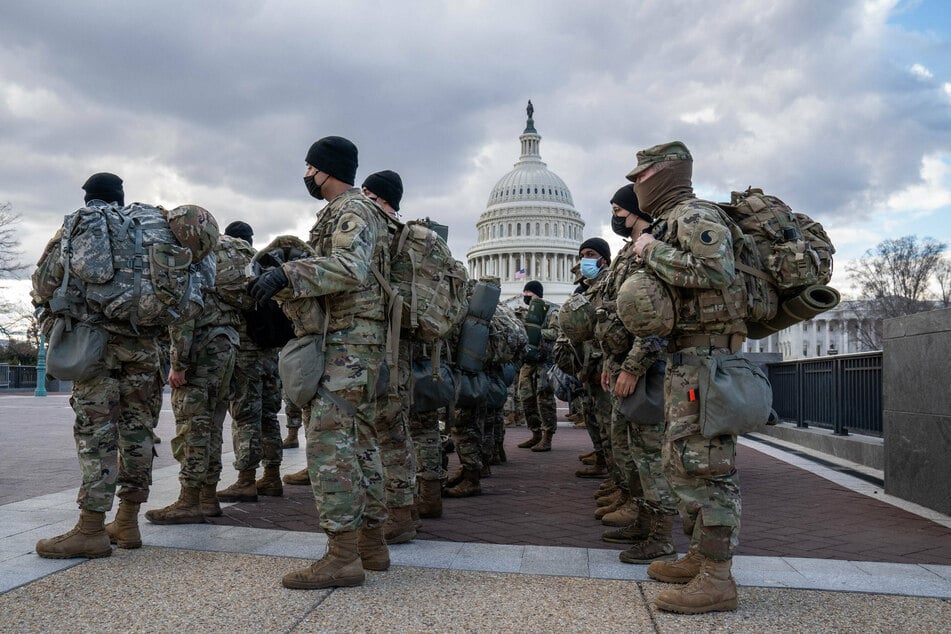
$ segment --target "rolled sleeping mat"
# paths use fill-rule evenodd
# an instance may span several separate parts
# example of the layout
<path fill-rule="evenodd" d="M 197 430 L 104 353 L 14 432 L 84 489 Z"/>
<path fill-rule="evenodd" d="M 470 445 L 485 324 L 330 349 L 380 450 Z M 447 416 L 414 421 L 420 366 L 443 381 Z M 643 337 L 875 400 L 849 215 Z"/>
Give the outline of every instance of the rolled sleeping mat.
<path fill-rule="evenodd" d="M 469 302 L 468 315 L 487 322 L 493 317 L 499 300 L 501 288 L 481 281 L 475 284 Z"/>
<path fill-rule="evenodd" d="M 489 336 L 489 330 L 487 325 L 468 317 L 462 322 L 456 353 L 456 367 L 464 372 L 477 373 L 483 370 L 484 363 L 488 356 Z"/>
<path fill-rule="evenodd" d="M 793 325 L 812 318 L 837 306 L 841 299 L 839 292 L 834 288 L 824 285 L 813 285 L 806 288 L 799 294 L 782 302 L 776 316 L 767 322 L 761 323 L 752 323 L 748 325 L 748 339 L 762 339 Z"/>

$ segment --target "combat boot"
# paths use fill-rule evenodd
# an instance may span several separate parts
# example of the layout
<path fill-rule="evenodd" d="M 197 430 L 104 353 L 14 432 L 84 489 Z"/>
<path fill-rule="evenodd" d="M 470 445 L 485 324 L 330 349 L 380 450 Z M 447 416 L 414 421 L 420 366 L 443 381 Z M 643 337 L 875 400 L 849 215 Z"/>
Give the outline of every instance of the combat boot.
<path fill-rule="evenodd" d="M 200 501 L 200 487 L 189 487 L 182 485 L 178 500 L 167 507 L 146 511 L 145 516 L 148 521 L 155 524 L 164 525 L 176 524 L 205 523 L 205 518 Z"/>
<path fill-rule="evenodd" d="M 35 549 L 37 555 L 44 558 L 59 559 L 82 557 L 91 558 L 109 557 L 112 553 L 109 536 L 104 527 L 105 513 L 87 510 L 81 510 L 79 519 L 75 527 L 66 533 L 58 536 L 39 540 L 36 544 Z"/>
<path fill-rule="evenodd" d="M 542 440 L 542 434 L 541 430 L 532 430 L 532 437 L 516 445 L 521 448 L 532 448 Z"/>
<path fill-rule="evenodd" d="M 578 455 L 578 460 L 587 465 L 594 464 L 596 453 L 594 450 L 585 454 Z"/>
<path fill-rule="evenodd" d="M 223 515 L 222 509 L 217 497 L 216 484 L 207 484 L 200 487 L 199 501 L 202 513 L 206 517 L 219 517 Z"/>
<path fill-rule="evenodd" d="M 239 471 L 238 479 L 235 483 L 223 490 L 217 492 L 217 496 L 220 501 L 227 502 L 257 502 L 258 493 L 255 478 L 256 469 L 249 469 Z"/>
<path fill-rule="evenodd" d="M 636 522 L 640 513 L 640 509 L 636 500 L 632 498 L 616 510 L 612 512 L 604 514 L 601 519 L 602 523 L 607 526 L 620 527 L 628 526 Z"/>
<path fill-rule="evenodd" d="M 303 486 L 310 485 L 310 478 L 308 469 L 307 467 L 297 472 L 290 474 L 283 475 L 283 483 L 289 485 L 299 485 Z"/>
<path fill-rule="evenodd" d="M 287 437 L 282 442 L 282 447 L 286 449 L 299 447 L 299 438 L 298 440 L 299 427 L 287 427 Z"/>
<path fill-rule="evenodd" d="M 492 476 L 491 468 L 488 462 L 484 462 L 482 467 L 480 471 L 480 478 L 488 478 Z"/>
<path fill-rule="evenodd" d="M 534 452 L 546 452 L 551 451 L 551 445 L 553 433 L 548 431 L 543 431 L 541 440 L 530 449 Z"/>
<path fill-rule="evenodd" d="M 463 480 L 454 487 L 448 488 L 443 492 L 445 497 L 457 498 L 474 496 L 481 494 L 481 490 L 479 474 L 479 470 L 469 469 L 465 469 Z"/>
<path fill-rule="evenodd" d="M 648 513 L 639 513 L 636 522 L 628 526 L 604 532 L 601 537 L 603 541 L 610 543 L 634 543 L 646 539 L 650 535 L 651 527 Z"/>
<path fill-rule="evenodd" d="M 383 525 L 370 529 L 365 524 L 359 529 L 358 544 L 358 549 L 363 570 L 386 571 L 390 566 L 390 558 Z"/>
<path fill-rule="evenodd" d="M 639 516 L 638 525 L 645 525 L 649 527 L 649 535 L 633 543 L 631 547 L 621 552 L 618 559 L 625 563 L 638 564 L 649 563 L 659 560 L 675 560 L 677 557 L 672 537 L 673 515 L 659 513 L 645 509 L 641 509 L 641 515 L 646 519 L 642 521 Z"/>
<path fill-rule="evenodd" d="M 266 496 L 281 497 L 283 494 L 283 487 L 281 479 L 279 466 L 265 466 L 262 478 L 255 482 L 255 486 L 258 495 Z"/>
<path fill-rule="evenodd" d="M 576 477 L 585 478 L 602 478 L 608 474 L 605 458 L 603 452 L 597 452 L 595 458 L 595 463 L 592 465 L 582 469 L 577 470 L 575 473 Z"/>
<path fill-rule="evenodd" d="M 396 544 L 408 542 L 415 538 L 416 534 L 415 524 L 412 517 L 412 505 L 397 507 L 389 509 L 389 515 L 384 527 L 384 539 L 387 544 Z"/>
<path fill-rule="evenodd" d="M 606 506 L 599 507 L 594 513 L 595 519 L 601 520 L 606 515 L 618 510 L 629 501 L 629 494 L 625 491 L 621 490 L 619 494 L 614 498 L 614 502 Z"/>
<path fill-rule="evenodd" d="M 425 518 L 439 518 L 442 514 L 442 483 L 438 480 L 429 480 L 419 479 L 419 502 L 417 506 L 420 517 Z"/>
<path fill-rule="evenodd" d="M 619 488 L 612 478 L 608 478 L 602 482 L 597 490 L 594 495 L 595 498 L 603 497 L 603 496 L 611 494 L 617 491 Z"/>
<path fill-rule="evenodd" d="M 656 607 L 662 610 L 686 614 L 696 614 L 714 611 L 731 611 L 737 609 L 738 601 L 736 584 L 731 574 L 732 560 L 716 561 L 703 557 L 699 574 L 683 587 L 669 589 L 661 592 L 655 602 Z"/>
<path fill-rule="evenodd" d="M 600 508 L 602 507 L 615 505 L 620 497 L 624 496 L 624 491 L 617 487 L 613 492 L 600 497 L 596 498 L 596 505 Z"/>
<path fill-rule="evenodd" d="M 134 503 L 124 500 L 120 500 L 116 515 L 113 521 L 105 525 L 105 529 L 109 536 L 110 543 L 115 544 L 120 548 L 127 549 L 136 549 L 142 546 L 141 536 L 138 523 L 139 503 Z"/>
<path fill-rule="evenodd" d="M 647 573 L 653 579 L 667 583 L 686 584 L 699 574 L 703 557 L 695 548 L 691 548 L 685 556 L 675 561 L 655 561 L 648 566 Z"/>
<path fill-rule="evenodd" d="M 282 586 L 292 589 L 317 589 L 331 587 L 347 587 L 363 585 L 365 576 L 358 548 L 358 530 L 327 534 L 328 540 L 328 549 L 323 557 L 309 566 L 290 572 L 282 577 Z"/>
<path fill-rule="evenodd" d="M 454 474 L 447 479 L 445 483 L 445 487 L 449 488 L 453 487 L 459 484 L 464 478 L 465 469 L 461 466 L 459 466 Z"/>

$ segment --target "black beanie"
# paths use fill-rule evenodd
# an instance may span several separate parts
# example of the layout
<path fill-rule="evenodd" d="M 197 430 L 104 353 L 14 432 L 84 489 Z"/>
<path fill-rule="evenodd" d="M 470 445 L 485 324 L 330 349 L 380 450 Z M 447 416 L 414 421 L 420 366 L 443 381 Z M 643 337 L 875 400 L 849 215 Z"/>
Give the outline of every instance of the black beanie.
<path fill-rule="evenodd" d="M 252 244 L 253 231 L 251 226 L 245 222 L 241 221 L 234 221 L 227 226 L 224 233 L 229 236 L 241 239 L 245 241 L 250 245 Z"/>
<path fill-rule="evenodd" d="M 544 290 L 543 286 L 538 280 L 533 280 L 526 283 L 522 291 L 528 291 L 533 293 L 540 298 L 544 296 Z"/>
<path fill-rule="evenodd" d="M 617 205 L 628 212 L 632 213 L 649 222 L 653 222 L 653 218 L 647 214 L 640 210 L 633 185 L 625 185 L 618 190 L 611 199 L 610 202 Z"/>
<path fill-rule="evenodd" d="M 605 259 L 606 263 L 610 264 L 611 260 L 611 253 L 609 244 L 604 239 L 597 237 L 592 237 L 584 241 L 579 248 L 579 252 L 585 249 L 590 249 L 595 251 Z"/>
<path fill-rule="evenodd" d="M 88 203 L 92 200 L 101 200 L 108 203 L 114 203 L 124 207 L 124 192 L 122 186 L 123 180 L 115 174 L 103 172 L 94 174 L 87 179 L 82 188 L 86 193 L 84 201 Z"/>
<path fill-rule="evenodd" d="M 367 177 L 362 186 L 388 203 L 397 211 L 399 210 L 399 204 L 403 194 L 403 187 L 401 178 L 398 173 L 390 170 L 384 170 L 370 175 Z"/>
<path fill-rule="evenodd" d="M 317 141 L 310 146 L 305 159 L 308 164 L 349 185 L 353 185 L 358 163 L 358 152 L 356 147 L 350 140 L 337 136 L 328 136 Z"/>

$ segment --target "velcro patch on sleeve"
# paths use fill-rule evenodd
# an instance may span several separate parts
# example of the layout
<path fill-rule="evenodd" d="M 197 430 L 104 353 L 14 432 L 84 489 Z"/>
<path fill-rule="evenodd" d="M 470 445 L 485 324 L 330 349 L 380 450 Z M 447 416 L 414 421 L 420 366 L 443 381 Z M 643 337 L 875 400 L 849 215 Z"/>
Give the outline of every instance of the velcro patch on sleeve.
<path fill-rule="evenodd" d="M 700 219 L 698 222 L 690 224 L 691 234 L 688 246 L 689 250 L 695 255 L 699 257 L 708 257 L 717 255 L 720 251 L 727 232 L 727 228 L 721 224 L 705 219 Z"/>
<path fill-rule="evenodd" d="M 348 249 L 352 247 L 353 243 L 356 238 L 366 226 L 366 220 L 353 213 L 344 213 L 338 220 L 332 236 L 332 244 L 333 248 L 337 248 Z"/>

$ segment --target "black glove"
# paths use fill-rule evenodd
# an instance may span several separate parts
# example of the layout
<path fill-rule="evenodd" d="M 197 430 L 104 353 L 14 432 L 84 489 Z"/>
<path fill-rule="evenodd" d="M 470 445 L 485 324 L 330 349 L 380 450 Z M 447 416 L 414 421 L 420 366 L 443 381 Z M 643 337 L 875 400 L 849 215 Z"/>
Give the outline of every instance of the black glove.
<path fill-rule="evenodd" d="M 283 288 L 287 287 L 289 282 L 281 267 L 277 267 L 253 279 L 248 286 L 248 292 L 256 301 L 258 305 L 263 305 L 275 294 Z"/>

